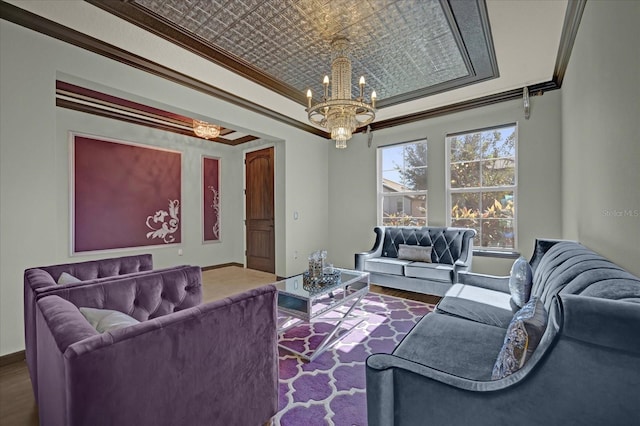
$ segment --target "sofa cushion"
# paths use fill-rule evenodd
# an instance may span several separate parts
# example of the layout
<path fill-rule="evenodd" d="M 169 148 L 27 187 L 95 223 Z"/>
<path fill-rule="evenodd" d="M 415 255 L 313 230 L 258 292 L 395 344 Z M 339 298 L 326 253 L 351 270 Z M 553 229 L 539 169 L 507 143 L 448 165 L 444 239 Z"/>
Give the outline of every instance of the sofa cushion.
<path fill-rule="evenodd" d="M 510 317 L 514 316 L 510 304 L 511 297 L 510 294 L 488 289 L 475 286 L 456 283 L 449 289 L 445 295 L 445 297 L 452 297 L 465 299 L 492 306 L 510 312 Z"/>
<path fill-rule="evenodd" d="M 413 361 L 450 374 L 473 380 L 490 380 L 493 367 L 503 341 L 505 330 L 500 328 L 447 315 L 435 313 L 429 313 L 419 321 L 393 352 L 396 356 Z"/>
<path fill-rule="evenodd" d="M 445 282 L 451 283 L 453 279 L 453 265 L 421 262 L 412 262 L 404 267 L 405 276 L 413 278 L 421 278 Z"/>
<path fill-rule="evenodd" d="M 102 333 L 140 323 L 139 321 L 119 311 L 106 309 L 100 309 L 84 307 L 79 307 L 80 311 L 91 325 L 93 327 L 100 333 Z"/>
<path fill-rule="evenodd" d="M 532 273 L 531 266 L 525 258 L 521 256 L 514 263 L 511 269 L 509 281 L 509 287 L 513 303 L 519 308 L 529 301 L 532 285 Z"/>
<path fill-rule="evenodd" d="M 57 282 L 58 285 L 64 285 L 81 282 L 81 280 L 70 274 L 66 272 L 63 272 L 58 279 Z"/>
<path fill-rule="evenodd" d="M 506 329 L 509 325 L 513 317 L 513 313 L 511 309 L 505 309 L 493 305 L 482 303 L 467 299 L 449 296 L 440 300 L 437 306 L 437 312 L 455 316 L 473 321 Z"/>
<path fill-rule="evenodd" d="M 394 258 L 386 258 L 382 257 L 378 258 L 367 259 L 365 262 L 365 271 L 369 272 L 373 272 L 404 276 L 404 266 L 412 262 L 407 260 L 402 260 Z"/>
<path fill-rule="evenodd" d="M 405 244 L 400 244 L 398 251 L 398 259 L 414 261 L 419 262 L 431 263 L 432 247 L 428 246 L 409 245 Z"/>
<path fill-rule="evenodd" d="M 492 374 L 492 380 L 498 380 L 508 376 L 520 369 L 531 356 L 537 347 L 544 333 L 547 322 L 547 313 L 541 301 L 537 298 L 531 298 L 514 316 L 507 330 L 503 344 L 493 369 Z"/>

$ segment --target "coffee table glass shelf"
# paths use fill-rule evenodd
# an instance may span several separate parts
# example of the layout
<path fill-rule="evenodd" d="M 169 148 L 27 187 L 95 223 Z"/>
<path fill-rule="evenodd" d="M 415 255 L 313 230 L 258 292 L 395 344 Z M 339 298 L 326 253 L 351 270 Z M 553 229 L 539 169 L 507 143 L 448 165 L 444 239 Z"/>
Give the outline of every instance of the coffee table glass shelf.
<path fill-rule="evenodd" d="M 278 325 L 278 331 L 279 335 L 292 328 L 305 323 L 312 324 L 319 322 L 331 324 L 334 326 L 315 349 L 301 353 L 279 343 L 279 347 L 295 354 L 303 359 L 311 361 L 328 349 L 360 324 L 365 318 L 351 314 L 362 299 L 369 291 L 369 273 L 337 268 L 333 268 L 337 276 L 339 272 L 339 279 L 330 280 L 327 285 L 319 285 L 309 286 L 305 281 L 302 274 L 274 283 L 278 290 L 278 312 L 283 316 Z"/>

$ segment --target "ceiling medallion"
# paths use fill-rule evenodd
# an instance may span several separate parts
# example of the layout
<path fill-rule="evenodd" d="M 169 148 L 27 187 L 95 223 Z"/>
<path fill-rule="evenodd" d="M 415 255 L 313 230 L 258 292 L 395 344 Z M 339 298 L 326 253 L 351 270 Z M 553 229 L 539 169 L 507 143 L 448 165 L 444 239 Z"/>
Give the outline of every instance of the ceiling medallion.
<path fill-rule="evenodd" d="M 371 103 L 366 103 L 364 97 L 365 80 L 362 76 L 359 81 L 360 93 L 357 99 L 351 99 L 351 62 L 348 56 L 349 52 L 349 42 L 347 38 L 335 38 L 331 44 L 332 56 L 331 70 L 332 74 L 332 82 L 331 95 L 329 99 L 329 76 L 325 76 L 323 81 L 324 89 L 324 95 L 321 102 L 312 106 L 312 93 L 310 88 L 307 92 L 308 106 L 307 110 L 309 122 L 324 128 L 331 132 L 331 138 L 336 141 L 336 148 L 342 149 L 347 147 L 346 141 L 352 137 L 352 133 L 358 128 L 365 126 L 373 121 L 375 117 L 375 108 L 376 94 L 375 90 L 371 92 Z"/>
<path fill-rule="evenodd" d="M 220 126 L 203 121 L 198 120 L 194 119 L 193 122 L 193 130 L 196 135 L 202 138 L 207 139 L 213 139 L 217 138 L 220 134 Z"/>

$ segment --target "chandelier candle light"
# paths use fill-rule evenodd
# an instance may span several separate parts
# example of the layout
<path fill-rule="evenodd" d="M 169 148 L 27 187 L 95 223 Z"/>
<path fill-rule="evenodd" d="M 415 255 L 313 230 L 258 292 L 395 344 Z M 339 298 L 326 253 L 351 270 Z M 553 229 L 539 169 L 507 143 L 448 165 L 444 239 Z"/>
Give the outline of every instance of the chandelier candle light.
<path fill-rule="evenodd" d="M 213 139 L 217 138 L 220 134 L 220 126 L 203 121 L 194 119 L 193 122 L 193 129 L 195 134 L 200 137 L 207 139 Z"/>
<path fill-rule="evenodd" d="M 324 89 L 324 95 L 321 102 L 312 106 L 312 93 L 310 88 L 307 92 L 308 106 L 307 110 L 309 122 L 331 131 L 331 138 L 336 141 L 336 148 L 342 149 L 347 147 L 347 143 L 356 129 L 365 126 L 373 121 L 375 117 L 375 111 L 376 91 L 372 91 L 370 98 L 372 103 L 366 103 L 364 99 L 364 91 L 365 81 L 364 77 L 360 77 L 359 84 L 360 91 L 359 98 L 351 99 L 351 62 L 348 57 L 349 49 L 349 41 L 345 38 L 337 38 L 331 43 L 332 57 L 332 63 L 331 67 L 332 75 L 331 97 L 329 99 L 329 76 L 325 76 L 323 81 Z"/>

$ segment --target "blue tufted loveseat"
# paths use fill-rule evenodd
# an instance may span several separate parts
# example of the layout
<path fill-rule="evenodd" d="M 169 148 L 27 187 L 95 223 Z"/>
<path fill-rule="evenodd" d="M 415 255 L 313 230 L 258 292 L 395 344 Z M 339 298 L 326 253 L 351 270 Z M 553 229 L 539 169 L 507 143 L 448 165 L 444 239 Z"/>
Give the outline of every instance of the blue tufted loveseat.
<path fill-rule="evenodd" d="M 355 269 L 369 272 L 371 282 L 382 286 L 428 294 L 443 296 L 457 280 L 458 272 L 470 270 L 472 262 L 473 239 L 477 232 L 472 229 L 448 227 L 403 227 L 381 226 L 373 228 L 377 238 L 371 251 L 355 254 Z M 431 247 L 431 262 L 422 262 L 398 258 L 399 249 L 401 245 Z"/>
<path fill-rule="evenodd" d="M 505 377 L 493 379 L 493 368 L 506 338 L 508 324 L 514 315 L 509 302 L 509 278 L 461 272 L 458 283 L 439 303 L 435 311 L 423 317 L 405 337 L 391 354 L 374 354 L 366 360 L 366 379 L 369 426 L 412 425 L 483 425 L 517 424 L 522 425 L 637 425 L 640 414 L 640 279 L 577 242 L 540 239 L 536 241 L 534 253 L 529 263 L 533 271 L 532 297 L 537 298 L 549 314 L 539 345 L 520 369 Z"/>

